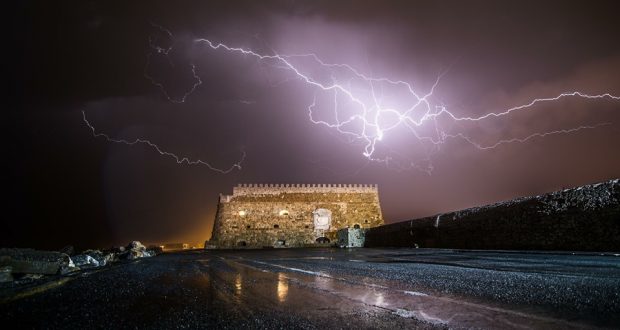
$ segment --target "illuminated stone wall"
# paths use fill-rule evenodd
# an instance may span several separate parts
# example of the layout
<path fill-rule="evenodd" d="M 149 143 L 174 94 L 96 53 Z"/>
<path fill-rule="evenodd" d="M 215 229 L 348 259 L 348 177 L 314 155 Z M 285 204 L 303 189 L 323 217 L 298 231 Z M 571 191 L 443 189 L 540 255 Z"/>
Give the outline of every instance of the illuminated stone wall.
<path fill-rule="evenodd" d="M 377 185 L 297 184 L 290 185 L 282 184 L 242 184 L 233 188 L 233 195 L 221 195 L 216 216 L 211 243 L 219 247 L 253 247 L 280 246 L 284 241 L 284 246 L 297 247 L 317 244 L 317 238 L 322 237 L 328 238 L 332 243 L 336 241 L 338 229 L 349 227 L 369 228 L 378 226 L 384 223 L 381 213 Z M 314 226 L 319 223 L 325 219 L 315 221 L 319 215 L 323 216 L 327 213 L 321 209 L 331 212 L 329 230 L 319 230 Z"/>

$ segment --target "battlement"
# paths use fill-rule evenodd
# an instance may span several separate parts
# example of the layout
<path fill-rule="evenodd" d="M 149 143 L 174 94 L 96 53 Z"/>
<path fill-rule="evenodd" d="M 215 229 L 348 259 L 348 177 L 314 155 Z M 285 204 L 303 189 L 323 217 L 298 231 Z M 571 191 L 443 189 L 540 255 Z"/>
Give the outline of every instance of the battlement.
<path fill-rule="evenodd" d="M 231 197 L 254 195 L 270 195 L 286 193 L 370 193 L 374 194 L 378 193 L 378 185 L 374 184 L 239 184 L 233 188 L 233 195 L 222 195 L 220 199 L 221 202 L 225 202 L 229 201 Z"/>
<path fill-rule="evenodd" d="M 304 188 L 308 187 L 309 188 L 315 187 L 330 188 L 377 188 L 378 184 L 238 184 L 235 188 L 243 187 L 244 188 L 266 188 L 264 187 L 273 188 Z"/>

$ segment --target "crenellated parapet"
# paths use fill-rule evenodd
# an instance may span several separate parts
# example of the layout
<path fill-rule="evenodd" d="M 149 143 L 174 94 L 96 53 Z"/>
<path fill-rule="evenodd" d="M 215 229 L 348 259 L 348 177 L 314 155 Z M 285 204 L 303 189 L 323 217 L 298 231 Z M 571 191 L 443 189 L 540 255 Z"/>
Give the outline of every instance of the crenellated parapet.
<path fill-rule="evenodd" d="M 378 184 L 292 184 L 253 184 L 239 184 L 233 188 L 233 193 L 231 197 L 251 195 L 263 195 L 289 193 L 373 193 L 377 193 L 378 189 Z"/>

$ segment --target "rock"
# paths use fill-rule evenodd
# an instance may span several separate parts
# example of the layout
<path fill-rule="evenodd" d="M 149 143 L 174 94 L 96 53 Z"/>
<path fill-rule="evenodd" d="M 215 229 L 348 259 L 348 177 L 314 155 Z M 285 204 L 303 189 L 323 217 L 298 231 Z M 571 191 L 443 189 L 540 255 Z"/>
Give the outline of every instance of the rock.
<path fill-rule="evenodd" d="M 79 254 L 81 255 L 76 255 L 72 257 L 72 260 L 75 265 L 76 266 L 82 268 L 99 267 L 100 265 L 99 261 L 87 254 Z"/>
<path fill-rule="evenodd" d="M 44 277 L 44 275 L 40 274 L 26 274 L 19 279 L 21 280 L 36 280 L 40 279 Z"/>
<path fill-rule="evenodd" d="M 0 283 L 5 282 L 10 282 L 14 280 L 12 274 L 12 267 L 10 266 L 3 266 L 1 267 L 0 268 Z"/>
<path fill-rule="evenodd" d="M 138 249 L 142 250 L 146 250 L 146 247 L 139 241 L 132 241 L 127 247 L 127 249 L 131 250 Z"/>
<path fill-rule="evenodd" d="M 83 254 L 86 254 L 90 256 L 94 259 L 99 263 L 99 266 L 104 266 L 109 264 L 117 260 L 116 254 L 108 252 L 106 253 L 99 250 L 88 250 L 83 252 Z"/>
<path fill-rule="evenodd" d="M 118 259 L 118 256 L 126 252 L 125 247 L 121 246 L 122 247 L 115 247 L 107 249 L 103 251 L 101 251 L 105 254 L 113 254 L 115 260 Z"/>
<path fill-rule="evenodd" d="M 100 263 L 105 263 L 102 265 L 107 265 L 114 262 L 118 260 L 117 255 L 116 255 L 112 253 L 102 254 L 103 258 L 103 260 L 99 260 Z"/>
<path fill-rule="evenodd" d="M 126 258 L 129 259 L 136 259 L 141 258 L 145 256 L 144 251 L 142 251 L 138 249 L 131 249 L 133 250 L 129 250 L 127 255 Z"/>
<path fill-rule="evenodd" d="M 8 248 L 2 248 L 0 251 L 0 266 L 12 266 L 12 274 L 42 274 L 49 275 L 59 273 L 63 267 L 69 267 L 71 260 L 67 254 L 54 251 L 39 251 L 32 249 Z"/>
<path fill-rule="evenodd" d="M 66 274 L 71 272 L 80 270 L 80 268 L 75 265 L 73 261 L 73 260 L 70 259 L 68 265 L 65 265 L 61 267 L 59 273 L 62 274 Z"/>
<path fill-rule="evenodd" d="M 126 251 L 119 254 L 118 253 L 118 257 L 122 259 L 134 259 L 153 256 L 157 254 L 156 250 L 151 249 L 147 249 L 141 242 L 137 241 L 133 241 L 126 247 Z"/>
<path fill-rule="evenodd" d="M 143 257 L 151 257 L 156 255 L 155 251 L 151 250 L 146 250 L 145 252 L 144 250 Z"/>

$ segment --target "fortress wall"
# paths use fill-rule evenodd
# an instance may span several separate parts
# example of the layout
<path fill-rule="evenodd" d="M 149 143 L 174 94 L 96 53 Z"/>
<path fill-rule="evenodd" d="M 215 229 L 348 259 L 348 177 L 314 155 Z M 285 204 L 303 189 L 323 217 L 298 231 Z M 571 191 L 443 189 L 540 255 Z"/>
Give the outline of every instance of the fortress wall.
<path fill-rule="evenodd" d="M 335 242 L 338 228 L 352 227 L 358 223 L 362 229 L 382 225 L 383 221 L 379 201 L 378 191 L 376 185 L 302 185 L 296 186 L 276 185 L 246 185 L 240 185 L 233 188 L 233 194 L 221 196 L 213 232 L 212 242 L 219 247 L 237 247 L 242 240 L 249 247 L 273 246 L 277 240 L 284 240 L 287 246 L 303 246 L 316 244 L 316 236 L 312 212 L 320 208 L 331 210 L 331 229 L 322 235 Z M 281 210 L 286 210 L 289 214 L 281 215 Z"/>
<path fill-rule="evenodd" d="M 620 251 L 620 180 L 613 180 L 608 182 L 560 191 L 540 196 L 523 198 L 487 206 L 459 211 L 371 228 L 366 234 L 366 247 L 408 247 L 474 249 L 603 251 Z"/>

